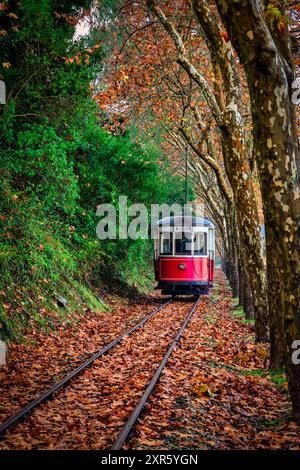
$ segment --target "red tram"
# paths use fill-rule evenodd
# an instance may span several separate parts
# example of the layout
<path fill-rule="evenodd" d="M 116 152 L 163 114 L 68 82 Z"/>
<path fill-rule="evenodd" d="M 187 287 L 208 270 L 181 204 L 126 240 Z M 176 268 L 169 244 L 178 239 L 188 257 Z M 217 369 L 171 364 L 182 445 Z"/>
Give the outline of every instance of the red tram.
<path fill-rule="evenodd" d="M 155 278 L 158 282 L 157 289 L 161 290 L 163 294 L 175 296 L 178 294 L 190 294 L 198 296 L 202 294 L 207 294 L 212 286 L 214 275 L 215 233 L 214 225 L 209 220 L 204 218 L 187 216 L 183 217 L 179 216 L 163 218 L 157 222 L 157 235 L 155 241 Z"/>

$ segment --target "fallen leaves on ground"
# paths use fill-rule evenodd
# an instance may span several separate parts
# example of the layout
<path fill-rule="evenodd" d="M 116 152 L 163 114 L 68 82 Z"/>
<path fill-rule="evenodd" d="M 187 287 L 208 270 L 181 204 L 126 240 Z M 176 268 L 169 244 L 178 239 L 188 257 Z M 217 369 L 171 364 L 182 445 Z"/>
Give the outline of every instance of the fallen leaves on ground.
<path fill-rule="evenodd" d="M 58 449 L 103 449 L 111 446 L 143 392 L 179 328 L 186 314 L 192 306 L 192 302 L 179 302 L 177 306 L 171 305 L 167 306 L 148 321 L 142 328 L 126 338 L 108 354 L 94 362 L 93 366 L 79 376 L 66 388 L 58 392 L 52 400 L 39 407 L 31 414 L 30 419 L 21 423 L 14 429 L 6 433 L 6 437 L 0 444 L 0 449 L 46 449 L 50 447 Z"/>
<path fill-rule="evenodd" d="M 104 297 L 112 312 L 93 312 L 87 309 L 84 315 L 78 314 L 67 315 L 65 324 L 61 325 L 61 321 L 57 321 L 53 313 L 53 322 L 55 330 L 48 332 L 34 329 L 27 333 L 24 343 L 10 345 L 7 354 L 7 364 L 0 367 L 0 422 L 4 422 L 11 415 L 30 402 L 93 354 L 142 319 L 149 312 L 157 306 L 156 299 L 129 300 L 116 297 Z"/>
<path fill-rule="evenodd" d="M 290 421 L 290 405 L 284 375 L 273 376 L 267 369 L 268 350 L 266 345 L 254 343 L 254 326 L 241 321 L 234 313 L 232 300 L 230 291 L 222 273 L 218 272 L 214 290 L 197 311 L 184 335 L 179 347 L 173 354 L 158 385 L 147 406 L 147 410 L 139 421 L 134 433 L 125 447 L 135 449 L 154 448 L 145 443 L 143 430 L 146 426 L 148 435 L 159 436 L 161 442 L 154 449 L 300 449 L 300 427 Z"/>
<path fill-rule="evenodd" d="M 170 359 L 125 448 L 146 449 L 300 449 L 300 428 L 290 421 L 290 408 L 285 380 L 282 375 L 273 376 L 268 370 L 268 350 L 266 345 L 255 343 L 253 325 L 245 323 L 235 313 L 230 291 L 222 273 L 218 271 L 216 285 L 209 297 L 203 297 L 188 327 Z M 0 449 L 109 449 L 143 392 L 192 304 L 179 301 L 166 307 L 108 354 L 97 361 L 66 388 L 56 393 L 53 399 L 36 409 L 28 419 L 7 433 L 0 445 Z M 5 417 L 44 389 L 62 369 L 68 370 L 82 361 L 82 357 L 107 343 L 154 308 L 154 299 L 123 306 L 118 301 L 111 313 L 89 314 L 76 327 L 62 328 L 48 335 L 33 333 L 30 343 L 13 347 L 10 353 L 10 362 L 1 376 L 4 381 Z"/>

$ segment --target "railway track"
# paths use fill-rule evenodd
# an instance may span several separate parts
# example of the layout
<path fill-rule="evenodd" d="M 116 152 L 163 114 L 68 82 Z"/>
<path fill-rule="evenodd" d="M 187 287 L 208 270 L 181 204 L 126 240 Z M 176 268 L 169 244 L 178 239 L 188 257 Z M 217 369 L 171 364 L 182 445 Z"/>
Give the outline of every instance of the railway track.
<path fill-rule="evenodd" d="M 108 344 L 68 374 L 61 380 L 56 383 L 37 398 L 14 414 L 0 425 L 0 438 L 5 434 L 7 430 L 11 429 L 24 419 L 37 407 L 51 398 L 55 392 L 66 386 L 69 382 L 88 368 L 91 364 L 117 345 L 126 337 L 141 327 L 158 312 L 173 301 L 169 300 L 152 311 L 138 323 Z"/>
<path fill-rule="evenodd" d="M 120 450 L 123 445 L 133 429 L 136 422 L 139 417 L 153 390 L 158 381 L 163 370 L 167 363 L 169 358 L 183 333 L 191 318 L 196 308 L 200 298 L 199 298 L 187 314 L 180 328 L 172 342 L 158 367 L 155 372 L 144 393 L 134 409 L 131 414 L 118 436 L 116 440 L 110 450 Z"/>
<path fill-rule="evenodd" d="M 0 426 L 0 437 L 3 437 L 6 431 L 11 429 L 28 416 L 40 405 L 53 397 L 55 392 L 63 388 L 84 371 L 95 361 L 103 356 L 130 335 L 140 328 L 160 311 L 170 305 L 173 301 L 169 300 L 149 313 L 146 317 L 134 326 L 107 345 L 62 379 L 37 398 L 11 417 Z M 117 450 L 121 448 L 133 429 L 136 422 L 156 385 L 163 370 L 167 362 L 190 320 L 197 306 L 199 299 L 189 309 L 166 352 L 163 358 L 145 388 L 143 394 L 136 405 L 111 448 L 113 450 Z"/>

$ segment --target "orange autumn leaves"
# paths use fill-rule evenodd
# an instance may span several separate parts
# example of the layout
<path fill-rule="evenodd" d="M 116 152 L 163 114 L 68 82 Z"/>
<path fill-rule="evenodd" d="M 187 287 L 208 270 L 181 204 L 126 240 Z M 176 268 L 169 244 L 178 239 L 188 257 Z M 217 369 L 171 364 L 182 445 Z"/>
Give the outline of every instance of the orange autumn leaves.
<path fill-rule="evenodd" d="M 282 374 L 277 374 L 274 379 L 266 366 L 268 347 L 255 343 L 252 324 L 245 323 L 237 310 L 223 274 L 218 270 L 216 284 L 210 296 L 203 298 L 184 335 L 172 355 L 133 433 L 125 445 L 126 449 L 300 449 L 299 428 L 289 422 L 289 405 L 285 379 Z M 45 449 L 108 449 L 143 392 L 154 370 L 179 326 L 185 313 L 192 305 L 178 301 L 165 310 L 106 356 L 100 360 L 51 401 L 36 411 L 29 419 L 9 433 L 0 448 Z M 102 293 L 112 308 L 112 312 L 93 314 L 87 311 L 84 319 L 77 316 L 77 327 L 59 327 L 48 336 L 44 333 L 33 333 L 28 343 L 16 346 L 10 352 L 10 371 L 1 371 L 3 404 L 7 415 L 41 391 L 52 381 L 59 378 L 82 360 L 84 356 L 110 341 L 123 329 L 132 325 L 153 308 L 153 301 L 144 299 L 129 303 Z"/>
<path fill-rule="evenodd" d="M 64 58 L 66 64 L 74 64 L 72 63 L 79 65 L 83 63 L 89 65 L 91 56 L 97 49 L 101 48 L 101 44 L 102 43 L 98 42 L 92 48 L 88 48 L 83 52 L 79 52 L 73 56 L 69 57 L 63 57 L 63 60 Z"/>

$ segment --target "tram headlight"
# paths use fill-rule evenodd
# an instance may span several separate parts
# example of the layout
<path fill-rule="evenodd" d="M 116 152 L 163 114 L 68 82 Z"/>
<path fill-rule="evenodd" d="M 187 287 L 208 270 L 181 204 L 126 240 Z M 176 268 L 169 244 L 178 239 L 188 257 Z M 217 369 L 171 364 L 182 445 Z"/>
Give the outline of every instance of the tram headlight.
<path fill-rule="evenodd" d="M 181 270 L 185 270 L 186 268 L 186 264 L 185 263 L 181 263 L 180 262 L 179 267 Z"/>

